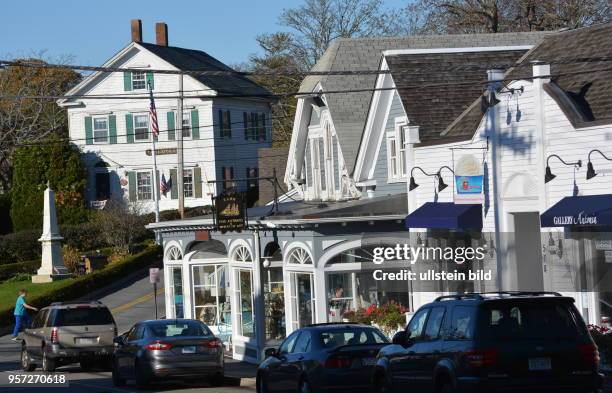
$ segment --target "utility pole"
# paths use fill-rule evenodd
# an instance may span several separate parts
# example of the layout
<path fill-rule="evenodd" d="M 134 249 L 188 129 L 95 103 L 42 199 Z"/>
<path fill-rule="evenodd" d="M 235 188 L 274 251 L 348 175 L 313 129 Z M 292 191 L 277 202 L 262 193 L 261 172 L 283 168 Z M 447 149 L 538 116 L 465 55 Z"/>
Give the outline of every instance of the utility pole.
<path fill-rule="evenodd" d="M 177 172 L 178 198 L 179 204 L 178 208 L 181 219 L 184 218 L 184 176 L 183 162 L 184 164 L 183 149 L 183 75 L 182 72 L 179 76 L 179 86 L 178 113 L 177 121 L 178 127 L 177 150 L 177 160 L 178 158 Z"/>

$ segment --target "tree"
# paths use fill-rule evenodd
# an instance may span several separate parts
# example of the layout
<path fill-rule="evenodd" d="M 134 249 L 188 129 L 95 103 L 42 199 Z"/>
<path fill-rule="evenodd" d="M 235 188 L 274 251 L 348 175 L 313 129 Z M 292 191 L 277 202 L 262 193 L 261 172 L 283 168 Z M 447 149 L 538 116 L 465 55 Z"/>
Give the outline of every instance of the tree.
<path fill-rule="evenodd" d="M 420 0 L 408 7 L 406 15 L 412 18 L 419 14 L 420 25 L 418 31 L 422 33 L 490 33 L 524 31 L 534 31 L 557 30 L 563 28 L 578 28 L 606 22 L 612 20 L 611 16 L 612 8 L 606 0 Z"/>
<path fill-rule="evenodd" d="M 84 199 L 84 193 L 86 185 L 86 170 L 77 147 L 55 137 L 42 141 L 37 145 L 16 148 L 12 158 L 14 167 L 13 186 L 11 192 L 11 215 L 14 231 L 29 229 L 41 229 L 43 217 L 43 196 L 47 181 L 55 192 L 58 220 L 59 224 L 75 224 L 85 221 L 87 216 Z"/>
<path fill-rule="evenodd" d="M 67 120 L 66 113 L 56 104 L 54 99 L 26 99 L 0 98 L 0 188 L 5 192 L 11 189 L 12 164 L 11 157 L 16 148 L 22 144 L 41 141 L 50 136 L 67 137 Z M 63 94 L 81 79 L 81 75 L 69 69 L 59 68 L 37 68 L 18 65 L 12 65 L 0 70 L 0 95 L 13 96 L 32 95 L 55 96 Z M 41 59 L 24 59 L 17 62 L 45 64 Z"/>

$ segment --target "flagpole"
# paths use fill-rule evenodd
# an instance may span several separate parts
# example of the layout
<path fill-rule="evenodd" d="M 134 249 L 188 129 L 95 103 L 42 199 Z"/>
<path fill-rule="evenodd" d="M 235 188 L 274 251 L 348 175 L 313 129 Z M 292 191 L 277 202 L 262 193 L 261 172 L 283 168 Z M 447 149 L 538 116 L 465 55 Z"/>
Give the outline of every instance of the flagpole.
<path fill-rule="evenodd" d="M 153 190 L 153 194 L 155 209 L 155 221 L 157 224 L 160 220 L 159 205 L 159 192 L 160 182 L 158 176 L 156 157 L 155 134 L 153 132 L 152 139 L 152 148 L 153 170 L 153 183 L 154 185 Z M 156 232 L 155 239 L 157 244 L 161 244 L 160 233 Z M 150 83 L 149 88 L 152 100 L 152 91 Z"/>

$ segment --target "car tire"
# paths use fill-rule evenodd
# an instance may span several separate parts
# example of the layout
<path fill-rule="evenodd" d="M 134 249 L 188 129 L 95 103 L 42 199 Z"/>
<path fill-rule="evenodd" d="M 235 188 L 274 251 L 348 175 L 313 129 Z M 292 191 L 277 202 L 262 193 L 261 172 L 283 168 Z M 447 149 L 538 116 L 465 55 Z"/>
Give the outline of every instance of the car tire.
<path fill-rule="evenodd" d="M 311 393 L 313 392 L 311 386 L 308 381 L 308 380 L 304 378 L 301 381 L 298 388 L 298 393 Z"/>
<path fill-rule="evenodd" d="M 219 387 L 223 386 L 224 382 L 224 373 L 222 372 L 218 372 L 220 373 L 217 373 L 212 377 L 210 381 L 210 385 L 214 387 Z"/>
<path fill-rule="evenodd" d="M 82 371 L 91 371 L 91 370 L 95 369 L 96 365 L 94 361 L 92 360 L 81 360 L 80 362 L 80 366 Z"/>
<path fill-rule="evenodd" d="M 388 381 L 384 374 L 380 373 L 380 370 L 379 373 L 374 377 L 373 386 L 373 392 L 376 393 L 388 393 L 392 391 L 391 386 Z"/>
<path fill-rule="evenodd" d="M 31 359 L 27 351 L 25 343 L 22 345 L 21 356 L 21 361 L 22 369 L 27 372 L 30 372 L 35 370 L 36 368 L 36 364 L 32 363 Z"/>
<path fill-rule="evenodd" d="M 134 368 L 135 372 L 135 381 L 137 389 L 141 390 L 145 389 L 149 386 L 150 382 L 148 378 L 145 373 L 137 363 Z"/>
<path fill-rule="evenodd" d="M 259 393 L 269 393 L 267 382 L 265 375 L 263 373 L 259 373 L 256 378 L 256 392 Z"/>
<path fill-rule="evenodd" d="M 125 386 L 126 382 L 126 380 L 122 378 L 121 378 L 116 362 L 112 362 L 112 380 L 113 386 L 118 387 Z"/>
<path fill-rule="evenodd" d="M 43 371 L 48 372 L 54 372 L 56 369 L 56 360 L 49 357 L 47 353 L 43 347 L 42 366 Z"/>

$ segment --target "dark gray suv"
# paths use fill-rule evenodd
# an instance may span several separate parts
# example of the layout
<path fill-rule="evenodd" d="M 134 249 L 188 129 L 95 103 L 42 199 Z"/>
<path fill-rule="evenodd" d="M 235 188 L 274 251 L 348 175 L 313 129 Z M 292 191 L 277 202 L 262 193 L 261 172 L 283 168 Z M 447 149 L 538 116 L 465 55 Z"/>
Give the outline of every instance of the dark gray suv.
<path fill-rule="evenodd" d="M 603 375 L 598 373 L 599 354 L 583 320 L 573 303 L 575 299 L 555 293 L 498 292 L 490 293 L 443 296 L 417 310 L 405 330 L 394 335 L 392 345 L 385 347 L 379 352 L 373 376 L 376 392 L 394 392 L 417 391 L 442 393 L 463 392 L 567 392 L 576 393 L 597 391 L 603 385 Z"/>

